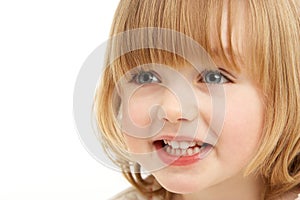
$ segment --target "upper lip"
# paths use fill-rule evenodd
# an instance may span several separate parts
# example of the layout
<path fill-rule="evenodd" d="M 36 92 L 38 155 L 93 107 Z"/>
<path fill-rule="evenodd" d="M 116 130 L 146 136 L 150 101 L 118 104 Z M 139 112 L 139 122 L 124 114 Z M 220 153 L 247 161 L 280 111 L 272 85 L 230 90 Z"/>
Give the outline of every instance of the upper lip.
<path fill-rule="evenodd" d="M 198 142 L 210 144 L 209 142 L 205 141 L 202 140 L 195 137 L 195 138 L 188 137 L 184 136 L 180 136 L 168 135 L 162 135 L 160 136 L 155 138 L 153 141 L 154 142 L 161 140 L 177 141 L 179 142 L 181 141 L 194 142 Z"/>

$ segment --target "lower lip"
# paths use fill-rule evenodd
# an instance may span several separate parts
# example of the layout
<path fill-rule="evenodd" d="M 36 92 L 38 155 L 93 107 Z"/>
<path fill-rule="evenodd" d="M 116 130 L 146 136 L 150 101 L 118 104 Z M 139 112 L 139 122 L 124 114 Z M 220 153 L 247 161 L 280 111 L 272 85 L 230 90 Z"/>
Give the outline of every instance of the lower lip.
<path fill-rule="evenodd" d="M 202 151 L 196 154 L 189 156 L 177 156 L 171 155 L 165 151 L 165 148 L 162 148 L 161 143 L 160 145 L 156 144 L 155 146 L 158 155 L 163 162 L 169 165 L 176 166 L 184 166 L 193 164 L 205 158 L 210 151 L 211 151 L 213 147 L 210 145 L 206 146 Z"/>

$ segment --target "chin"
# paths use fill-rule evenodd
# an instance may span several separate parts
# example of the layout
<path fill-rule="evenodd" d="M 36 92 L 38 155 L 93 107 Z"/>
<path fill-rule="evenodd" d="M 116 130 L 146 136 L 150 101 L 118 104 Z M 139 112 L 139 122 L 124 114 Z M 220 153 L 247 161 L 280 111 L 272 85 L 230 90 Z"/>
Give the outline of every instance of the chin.
<path fill-rule="evenodd" d="M 205 188 L 206 187 L 207 187 L 206 183 L 199 183 L 198 181 L 187 178 L 183 178 L 183 177 L 179 179 L 179 178 L 162 177 L 156 176 L 156 179 L 162 187 L 171 192 L 179 194 L 186 194 L 193 193 Z"/>

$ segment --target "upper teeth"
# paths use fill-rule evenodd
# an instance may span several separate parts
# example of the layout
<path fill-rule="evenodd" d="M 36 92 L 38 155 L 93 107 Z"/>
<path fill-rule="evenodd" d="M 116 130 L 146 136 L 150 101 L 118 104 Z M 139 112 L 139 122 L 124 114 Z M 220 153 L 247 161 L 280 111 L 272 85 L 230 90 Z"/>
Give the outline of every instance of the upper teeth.
<path fill-rule="evenodd" d="M 169 145 L 173 148 L 188 149 L 190 147 L 192 147 L 196 145 L 196 144 L 200 146 L 204 144 L 202 142 L 188 141 L 174 141 L 164 140 L 164 143 Z"/>

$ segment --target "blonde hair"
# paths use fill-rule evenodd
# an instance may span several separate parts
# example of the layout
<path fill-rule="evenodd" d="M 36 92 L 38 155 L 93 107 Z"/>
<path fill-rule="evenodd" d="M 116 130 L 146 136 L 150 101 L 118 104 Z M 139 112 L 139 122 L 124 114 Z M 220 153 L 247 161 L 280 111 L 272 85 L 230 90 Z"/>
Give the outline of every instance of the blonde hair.
<path fill-rule="evenodd" d="M 264 178 L 266 186 L 265 199 L 272 199 L 278 197 L 286 192 L 299 185 L 300 181 L 300 37 L 300 21 L 299 6 L 295 0 L 229 0 L 225 1 L 217 0 L 165 0 L 161 1 L 151 0 L 121 0 L 117 9 L 112 26 L 111 36 L 130 30 L 138 28 L 155 27 L 171 29 L 184 34 L 194 39 L 211 55 L 215 55 L 234 70 L 239 71 L 241 61 L 261 89 L 265 99 L 265 117 L 263 134 L 257 153 L 246 168 L 245 175 L 254 174 L 260 174 Z M 141 50 L 135 50 L 127 53 L 110 62 L 112 53 L 122 46 L 111 43 L 107 51 L 106 67 L 102 80 L 95 97 L 95 109 L 103 144 L 114 161 L 122 168 L 125 176 L 137 189 L 148 195 L 165 195 L 165 199 L 169 199 L 171 194 L 162 187 L 154 191 L 148 190 L 153 184 L 157 184 L 152 176 L 144 179 L 139 172 L 140 166 L 129 159 L 124 152 L 126 145 L 118 127 L 116 117 L 121 102 L 113 93 L 119 78 L 131 68 L 142 64 L 158 61 L 170 64 L 186 62 L 183 58 L 173 53 L 150 48 Z M 226 26 L 226 38 L 222 37 L 220 28 L 224 26 L 222 18 L 224 14 L 223 9 L 226 4 L 228 8 Z M 237 11 L 242 7 L 244 10 L 243 23 L 238 24 L 241 17 Z M 238 34 L 233 27 L 238 25 L 244 31 Z M 135 167 L 133 171 L 129 166 L 132 162 Z M 117 106 L 111 104 L 117 101 Z M 239 41 L 246 38 L 246 41 Z M 238 49 L 237 53 L 234 49 Z"/>

